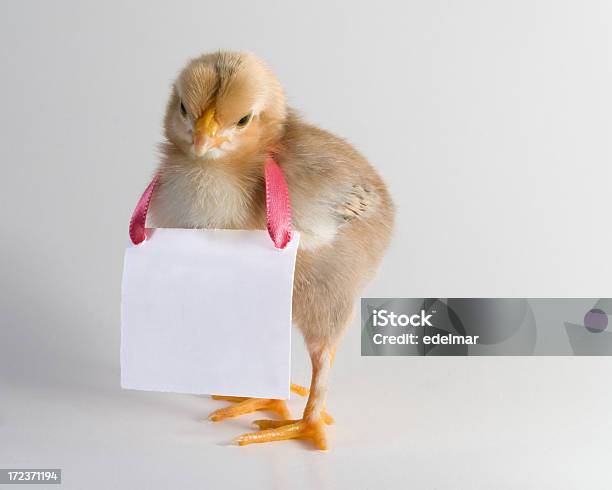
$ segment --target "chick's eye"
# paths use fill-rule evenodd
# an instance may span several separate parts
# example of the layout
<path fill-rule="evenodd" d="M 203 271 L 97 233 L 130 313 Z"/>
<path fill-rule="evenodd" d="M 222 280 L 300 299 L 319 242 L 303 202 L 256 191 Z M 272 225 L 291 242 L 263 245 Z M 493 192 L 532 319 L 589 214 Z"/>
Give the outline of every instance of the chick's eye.
<path fill-rule="evenodd" d="M 249 122 L 251 118 L 251 114 L 249 113 L 241 118 L 236 124 L 237 127 L 241 128 L 246 126 Z"/>
<path fill-rule="evenodd" d="M 187 113 L 186 109 L 182 101 L 180 103 L 180 111 L 183 117 L 184 117 L 188 114 Z"/>

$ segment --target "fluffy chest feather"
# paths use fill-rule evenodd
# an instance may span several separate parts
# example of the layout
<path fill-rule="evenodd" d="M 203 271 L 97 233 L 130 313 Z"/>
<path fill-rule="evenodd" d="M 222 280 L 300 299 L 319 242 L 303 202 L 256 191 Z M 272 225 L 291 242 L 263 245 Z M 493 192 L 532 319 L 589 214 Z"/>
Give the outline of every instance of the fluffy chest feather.
<path fill-rule="evenodd" d="M 154 197 L 151 207 L 151 213 L 155 226 L 162 227 L 210 228 L 244 228 L 251 219 L 252 211 L 252 190 L 248 184 L 242 181 L 235 176 L 215 167 L 205 167 L 190 169 L 182 169 L 163 172 L 160 186 Z"/>

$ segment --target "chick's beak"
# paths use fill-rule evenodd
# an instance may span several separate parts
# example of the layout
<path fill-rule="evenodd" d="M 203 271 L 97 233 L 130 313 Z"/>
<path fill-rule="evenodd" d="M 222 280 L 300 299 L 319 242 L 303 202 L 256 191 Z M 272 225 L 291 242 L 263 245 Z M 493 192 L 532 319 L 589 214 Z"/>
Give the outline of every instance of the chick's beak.
<path fill-rule="evenodd" d="M 220 126 L 215 118 L 215 108 L 211 106 L 212 107 L 207 108 L 201 117 L 196 121 L 193 136 L 194 149 L 197 156 L 201 156 L 210 149 L 219 147 L 223 142 L 228 141 L 228 138 L 221 136 L 216 136 Z"/>

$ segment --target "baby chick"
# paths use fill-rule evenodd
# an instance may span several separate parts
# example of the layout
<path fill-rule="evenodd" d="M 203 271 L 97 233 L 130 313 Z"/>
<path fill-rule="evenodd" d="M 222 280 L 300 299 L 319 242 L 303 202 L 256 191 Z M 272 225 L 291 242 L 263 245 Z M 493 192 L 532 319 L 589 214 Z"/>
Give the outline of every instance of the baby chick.
<path fill-rule="evenodd" d="M 151 204 L 151 215 L 157 227 L 266 229 L 263 167 L 266 156 L 272 154 L 284 172 L 291 200 L 293 227 L 301 233 L 294 277 L 293 322 L 303 335 L 313 365 L 310 390 L 292 384 L 292 390 L 309 397 L 301 420 L 290 420 L 285 401 L 228 397 L 217 397 L 234 403 L 213 413 L 209 417 L 215 421 L 259 410 L 276 411 L 285 420 L 262 420 L 255 422 L 262 430 L 237 437 L 239 445 L 296 438 L 310 439 L 320 450 L 327 447 L 324 424 L 333 421 L 325 410 L 329 374 L 336 347 L 352 318 L 356 302 L 361 290 L 374 273 L 388 244 L 393 224 L 394 208 L 384 183 L 367 161 L 345 141 L 300 119 L 288 106 L 280 83 L 264 63 L 249 53 L 219 52 L 202 56 L 189 62 L 173 85 L 165 116 L 165 142 L 162 146 L 159 184 Z"/>

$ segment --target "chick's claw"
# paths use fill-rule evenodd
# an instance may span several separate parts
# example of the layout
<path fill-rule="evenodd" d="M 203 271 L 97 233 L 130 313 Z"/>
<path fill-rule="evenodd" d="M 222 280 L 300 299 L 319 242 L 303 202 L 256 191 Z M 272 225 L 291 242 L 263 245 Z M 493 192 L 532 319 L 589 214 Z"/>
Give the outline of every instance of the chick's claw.
<path fill-rule="evenodd" d="M 247 400 L 249 398 L 245 397 L 228 396 L 220 395 L 212 395 L 211 398 L 215 400 L 220 400 L 234 402 L 239 402 Z"/>
<path fill-rule="evenodd" d="M 291 384 L 290 386 L 291 392 L 298 394 L 298 395 L 303 397 L 308 395 L 309 393 L 309 389 L 303 386 L 292 383 Z"/>
<path fill-rule="evenodd" d="M 258 421 L 258 425 L 263 428 L 268 427 L 258 432 L 244 434 L 235 439 L 236 443 L 241 446 L 255 443 L 261 443 L 292 439 L 306 439 L 311 441 L 318 450 L 327 450 L 327 443 L 325 435 L 323 418 L 313 420 L 309 420 L 305 419 L 285 421 Z"/>
<path fill-rule="evenodd" d="M 214 422 L 258 411 L 269 411 L 275 413 L 282 419 L 290 419 L 290 414 L 286 402 L 283 400 L 256 398 L 241 397 L 220 395 L 212 395 L 212 399 L 231 402 L 236 404 L 216 410 L 209 415 L 208 419 Z M 302 396 L 307 396 L 309 393 L 309 389 L 300 385 L 291 383 L 290 388 L 292 392 Z"/>
<path fill-rule="evenodd" d="M 282 427 L 286 425 L 290 425 L 299 422 L 299 419 L 274 420 L 266 419 L 261 419 L 253 421 L 253 426 L 258 429 L 263 430 Z"/>
<path fill-rule="evenodd" d="M 253 398 L 227 397 L 215 396 L 212 398 L 225 400 L 234 402 L 235 404 L 216 410 L 209 415 L 208 419 L 215 422 L 257 411 L 269 411 L 277 414 L 282 419 L 286 419 L 290 418 L 290 413 L 284 400 Z"/>
<path fill-rule="evenodd" d="M 260 419 L 253 422 L 254 426 L 260 429 L 266 429 L 277 428 L 296 423 L 301 421 L 299 419 L 295 420 L 289 419 L 284 420 L 280 420 Z M 334 422 L 334 418 L 324 410 L 321 415 L 321 420 L 327 425 L 332 425 Z"/>

